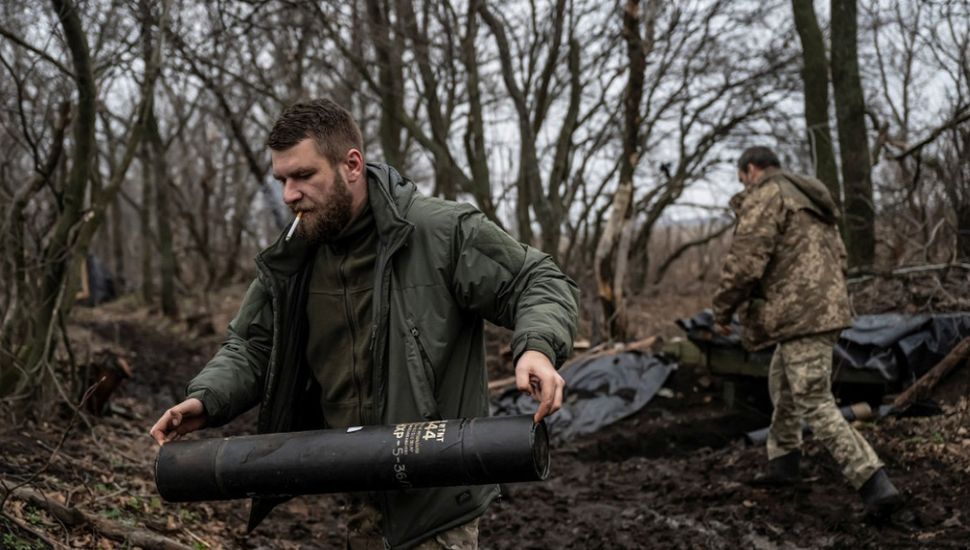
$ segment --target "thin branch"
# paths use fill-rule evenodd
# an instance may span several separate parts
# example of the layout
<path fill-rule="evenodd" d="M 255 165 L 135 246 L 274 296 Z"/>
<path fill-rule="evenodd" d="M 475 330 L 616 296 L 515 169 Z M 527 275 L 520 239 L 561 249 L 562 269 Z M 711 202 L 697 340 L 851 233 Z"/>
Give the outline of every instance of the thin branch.
<path fill-rule="evenodd" d="M 654 284 L 659 284 L 663 278 L 670 266 L 686 252 L 694 247 L 702 246 L 718 238 L 734 226 L 733 222 L 723 225 L 718 229 L 702 237 L 683 244 L 665 259 L 663 263 L 659 266 L 656 274 L 654 278 Z"/>
<path fill-rule="evenodd" d="M 909 148 L 893 157 L 896 160 L 902 160 L 909 156 L 919 152 L 926 146 L 934 141 L 947 130 L 970 120 L 970 105 L 966 105 L 956 110 L 956 114 L 943 124 L 935 129 L 925 138 Z"/>
<path fill-rule="evenodd" d="M 0 36 L 4 36 L 12 42 L 37 55 L 54 66 L 61 72 L 73 80 L 75 76 L 73 71 L 69 69 L 63 64 L 45 52 L 30 44 L 25 41 L 11 31 L 1 26 L 0 27 Z"/>

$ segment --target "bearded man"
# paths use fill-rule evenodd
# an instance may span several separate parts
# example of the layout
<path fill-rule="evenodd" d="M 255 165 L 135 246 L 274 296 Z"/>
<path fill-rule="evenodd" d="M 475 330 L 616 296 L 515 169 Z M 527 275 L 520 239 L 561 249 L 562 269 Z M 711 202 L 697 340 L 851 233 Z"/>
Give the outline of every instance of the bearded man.
<path fill-rule="evenodd" d="M 564 383 L 556 370 L 570 354 L 578 315 L 578 290 L 546 254 L 515 241 L 473 206 L 422 196 L 411 181 L 386 164 L 365 163 L 360 130 L 349 112 L 327 99 L 295 104 L 281 114 L 268 137 L 274 177 L 281 183 L 284 203 L 297 215 L 297 230 L 291 240 L 285 234 L 255 258 L 258 276 L 250 286 L 221 350 L 187 386 L 187 399 L 164 413 L 150 432 L 160 445 L 204 426 L 219 426 L 259 404 L 258 433 L 262 433 L 485 416 L 489 414 L 483 340 L 484 319 L 514 330 L 512 345 L 517 387 L 539 401 L 536 422 L 560 408 Z M 478 519 L 498 493 L 497 486 L 474 486 L 353 495 L 347 540 L 348 548 L 477 548 Z M 253 501 L 250 529 L 272 508 L 272 503 Z"/>

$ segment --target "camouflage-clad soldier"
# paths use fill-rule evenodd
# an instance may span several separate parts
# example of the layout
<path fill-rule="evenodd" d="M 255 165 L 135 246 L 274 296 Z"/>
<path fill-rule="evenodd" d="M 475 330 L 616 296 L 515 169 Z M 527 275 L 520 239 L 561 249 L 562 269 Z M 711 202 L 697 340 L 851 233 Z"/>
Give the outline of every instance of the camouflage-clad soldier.
<path fill-rule="evenodd" d="M 851 323 L 851 312 L 843 270 L 846 254 L 837 226 L 837 208 L 824 184 L 816 179 L 782 171 L 777 156 L 767 147 L 753 147 L 745 150 L 738 162 L 739 178 L 746 188 L 730 201 L 738 220 L 733 241 L 725 259 L 713 305 L 718 330 L 724 334 L 735 310 L 740 316 L 744 346 L 752 351 L 776 345 L 769 370 L 769 390 L 774 408 L 767 446 L 769 461 L 766 470 L 755 477 L 755 484 L 776 485 L 800 481 L 799 466 L 803 420 L 811 427 L 813 433 L 838 462 L 851 485 L 859 491 L 870 512 L 885 513 L 900 505 L 901 498 L 872 447 L 840 414 L 831 391 L 832 349 L 840 331 Z"/>

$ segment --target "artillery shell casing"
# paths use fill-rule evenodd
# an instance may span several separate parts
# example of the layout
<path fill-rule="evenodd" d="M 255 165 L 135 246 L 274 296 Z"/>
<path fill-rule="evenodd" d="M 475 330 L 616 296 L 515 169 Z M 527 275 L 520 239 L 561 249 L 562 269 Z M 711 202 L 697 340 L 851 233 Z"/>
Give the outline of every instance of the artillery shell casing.
<path fill-rule="evenodd" d="M 520 416 L 461 419 L 273 434 L 171 442 L 161 447 L 155 466 L 156 485 L 161 496 L 171 502 L 222 500 L 252 497 L 277 497 L 342 492 L 401 490 L 417 488 L 536 481 L 545 480 L 549 474 L 548 436 L 544 423 L 534 424 L 531 416 Z"/>

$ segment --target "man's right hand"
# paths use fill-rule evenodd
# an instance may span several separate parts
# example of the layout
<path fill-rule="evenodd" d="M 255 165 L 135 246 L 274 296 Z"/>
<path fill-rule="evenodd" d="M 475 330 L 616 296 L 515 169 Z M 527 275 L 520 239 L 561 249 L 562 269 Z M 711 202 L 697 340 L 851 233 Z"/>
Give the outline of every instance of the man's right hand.
<path fill-rule="evenodd" d="M 181 436 L 204 427 L 207 423 L 208 418 L 202 402 L 196 398 L 190 398 L 176 405 L 165 412 L 150 430 L 150 435 L 159 445 L 163 445 L 167 442 L 179 439 Z"/>

